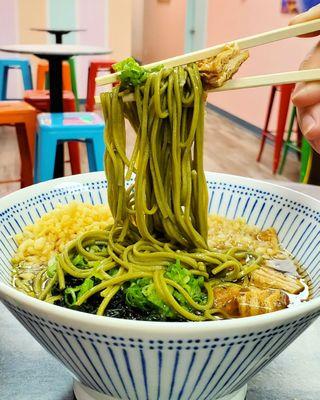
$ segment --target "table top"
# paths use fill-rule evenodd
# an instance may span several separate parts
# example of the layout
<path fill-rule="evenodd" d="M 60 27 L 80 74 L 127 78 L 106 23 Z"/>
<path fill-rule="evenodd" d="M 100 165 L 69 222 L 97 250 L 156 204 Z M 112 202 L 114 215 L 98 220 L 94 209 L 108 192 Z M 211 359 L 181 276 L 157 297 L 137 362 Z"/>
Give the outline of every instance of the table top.
<path fill-rule="evenodd" d="M 0 45 L 0 51 L 15 53 L 30 54 L 38 55 L 57 56 L 66 56 L 89 55 L 110 54 L 111 50 L 106 48 L 91 46 L 84 45 L 52 44 L 14 44 L 12 45 Z"/>
<path fill-rule="evenodd" d="M 30 28 L 31 31 L 48 32 L 48 33 L 57 34 L 55 33 L 66 34 L 72 32 L 82 32 L 87 30 L 85 29 L 81 29 L 65 28 L 61 29 L 51 28 Z"/>
<path fill-rule="evenodd" d="M 0 302 L 0 386 L 1 400 L 74 400 L 72 388 L 72 377 L 62 365 L 45 351 L 19 323 Z M 319 400 L 320 386 L 320 318 L 293 343 L 280 355 L 250 381 L 248 387 L 247 400 Z M 320 187 L 283 182 L 278 183 L 320 199 Z"/>

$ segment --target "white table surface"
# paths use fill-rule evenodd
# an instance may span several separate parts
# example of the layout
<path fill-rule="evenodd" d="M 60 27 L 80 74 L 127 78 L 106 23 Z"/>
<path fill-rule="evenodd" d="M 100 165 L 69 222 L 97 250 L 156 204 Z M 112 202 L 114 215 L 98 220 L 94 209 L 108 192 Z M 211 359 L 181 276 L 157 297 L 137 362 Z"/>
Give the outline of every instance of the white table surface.
<path fill-rule="evenodd" d="M 63 366 L 45 351 L 5 308 L 0 302 L 0 400 L 74 400 L 72 389 L 72 379 Z M 320 400 L 320 318 L 306 330 L 302 335 L 255 377 L 249 383 L 247 400 Z M 320 199 L 320 187 L 282 182 L 283 185 Z"/>
<path fill-rule="evenodd" d="M 93 46 L 80 45 L 56 44 L 15 44 L 11 45 L 0 45 L 0 51 L 10 52 L 14 53 L 42 55 L 65 56 L 94 55 L 110 54 L 111 50 L 105 48 Z"/>

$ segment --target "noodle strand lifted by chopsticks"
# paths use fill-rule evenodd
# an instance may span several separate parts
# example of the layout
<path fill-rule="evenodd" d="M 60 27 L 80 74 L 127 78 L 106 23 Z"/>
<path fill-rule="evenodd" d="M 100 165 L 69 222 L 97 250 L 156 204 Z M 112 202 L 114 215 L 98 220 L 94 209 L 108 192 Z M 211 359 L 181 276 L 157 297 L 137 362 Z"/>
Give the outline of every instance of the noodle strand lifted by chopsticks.
<path fill-rule="evenodd" d="M 95 277 L 95 284 L 89 282 L 87 290 L 81 294 L 79 287 L 69 292 L 76 300 L 73 306 L 79 306 L 98 293 L 102 296 L 97 313 L 102 316 L 113 297 L 124 283 L 138 279 L 150 279 L 159 298 L 181 318 L 194 321 L 211 320 L 223 313 L 214 307 L 212 284 L 234 282 L 259 266 L 259 259 L 253 256 L 247 263 L 247 252 L 238 249 L 225 253 L 210 250 L 207 245 L 208 195 L 203 165 L 204 95 L 198 68 L 196 64 L 172 69 L 163 69 L 159 72 L 149 74 L 143 85 L 134 89 L 135 102 L 124 102 L 123 97 L 126 92 L 120 92 L 120 85 L 101 95 L 101 103 L 106 122 L 105 135 L 105 168 L 108 184 L 108 201 L 115 223 L 105 231 L 94 231 L 85 233 L 69 244 L 57 258 L 58 267 L 56 272 L 47 283 L 43 274 L 38 276 L 38 287 L 43 287 L 36 296 L 53 303 L 56 298 L 50 289 L 56 284 L 63 290 L 65 284 L 64 275 L 86 280 Z M 196 302 L 182 286 L 166 276 L 166 268 L 177 261 L 195 275 L 205 277 L 204 290 L 206 301 Z M 130 160 L 126 154 L 126 141 L 125 118 L 129 120 L 136 133 L 136 142 Z M 74 265 L 74 258 L 80 255 L 87 261 L 86 267 Z M 177 299 L 182 297 L 188 306 L 182 305 Z M 133 173 L 134 184 L 127 184 Z"/>

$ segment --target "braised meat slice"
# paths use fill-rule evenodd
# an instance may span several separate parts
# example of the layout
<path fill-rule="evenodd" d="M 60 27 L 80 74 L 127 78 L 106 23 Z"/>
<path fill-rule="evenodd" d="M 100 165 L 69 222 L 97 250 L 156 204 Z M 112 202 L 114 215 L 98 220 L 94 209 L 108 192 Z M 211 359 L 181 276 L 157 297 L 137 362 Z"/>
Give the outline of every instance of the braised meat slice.
<path fill-rule="evenodd" d="M 253 285 L 259 288 L 266 289 L 266 288 L 281 289 L 291 294 L 297 294 L 303 291 L 304 287 L 300 280 L 290 275 L 287 275 L 275 270 L 275 269 L 269 267 L 263 266 L 251 273 L 250 282 Z"/>
<path fill-rule="evenodd" d="M 244 317 L 253 316 L 268 313 L 276 311 L 283 309 L 287 307 L 289 303 L 289 299 L 287 294 L 281 290 L 277 289 L 260 289 L 252 286 L 247 289 L 243 289 L 240 293 L 238 300 L 239 306 L 239 316 Z"/>
<path fill-rule="evenodd" d="M 207 90 L 222 86 L 226 81 L 232 78 L 232 77 L 238 70 L 244 61 L 246 61 L 249 56 L 248 51 L 241 51 L 236 44 L 227 44 L 216 56 L 205 59 L 197 62 L 197 64 L 201 77 L 205 90 Z"/>
<path fill-rule="evenodd" d="M 286 308 L 289 303 L 289 299 L 286 293 L 278 289 L 262 289 L 251 286 L 245 288 L 238 286 L 230 286 L 228 287 L 217 287 L 213 289 L 214 293 L 214 307 L 220 309 L 223 313 L 227 313 L 231 317 L 244 317 L 258 315 L 268 313 Z"/>

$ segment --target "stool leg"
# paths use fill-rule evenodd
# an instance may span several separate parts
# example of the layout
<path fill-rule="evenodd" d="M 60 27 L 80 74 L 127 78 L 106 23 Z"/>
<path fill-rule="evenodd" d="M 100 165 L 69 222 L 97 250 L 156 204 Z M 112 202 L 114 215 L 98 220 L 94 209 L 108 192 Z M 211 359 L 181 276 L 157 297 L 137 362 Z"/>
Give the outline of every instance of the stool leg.
<path fill-rule="evenodd" d="M 72 142 L 68 142 L 69 158 L 70 157 L 71 170 L 73 175 L 82 173 L 81 172 L 80 153 L 80 147 L 78 142 L 76 141 L 70 141 Z"/>
<path fill-rule="evenodd" d="M 8 75 L 8 67 L 2 66 L 1 65 L 0 74 L 0 100 L 6 100 L 7 98 L 7 93 Z"/>
<path fill-rule="evenodd" d="M 35 147 L 34 158 L 33 167 L 34 183 L 38 183 L 40 182 L 39 178 L 38 173 L 39 172 L 37 167 L 38 165 L 38 150 L 39 146 L 38 135 L 36 132 L 35 139 Z"/>
<path fill-rule="evenodd" d="M 22 76 L 24 85 L 24 89 L 27 90 L 32 90 L 33 88 L 32 79 L 31 68 L 29 64 L 25 69 L 24 66 L 21 70 L 22 72 Z"/>
<path fill-rule="evenodd" d="M 289 148 L 289 144 L 291 143 L 291 137 L 296 116 L 296 109 L 294 106 L 291 115 L 288 131 L 288 135 L 286 141 L 284 145 L 284 150 L 282 159 L 280 167 L 278 173 L 281 175 L 283 172 L 284 167 L 286 160 Z"/>
<path fill-rule="evenodd" d="M 279 109 L 277 125 L 276 133 L 275 138 L 274 155 L 273 162 L 273 173 L 275 174 L 278 168 L 279 163 L 281 154 L 284 133 L 286 124 L 287 116 L 290 100 L 292 89 L 292 85 L 283 85 L 281 88 L 280 102 Z"/>
<path fill-rule="evenodd" d="M 310 172 L 310 168 L 312 161 L 312 153 L 311 146 L 307 141 L 306 139 L 302 138 L 301 156 L 300 177 L 300 182 L 304 183 L 308 183 Z"/>
<path fill-rule="evenodd" d="M 75 66 L 75 62 L 73 58 L 70 58 L 68 61 L 70 66 L 70 70 L 71 82 L 72 90 L 74 94 L 75 98 L 76 106 L 76 111 L 79 111 L 79 102 L 77 88 L 76 71 Z"/>
<path fill-rule="evenodd" d="M 63 90 L 73 91 L 72 90 L 72 85 L 70 68 L 70 64 L 68 63 L 63 62 L 62 68 L 63 78 Z"/>
<path fill-rule="evenodd" d="M 46 74 L 43 66 L 42 65 L 38 65 L 37 68 L 37 72 L 36 89 L 39 90 L 44 90 L 45 88 L 45 78 Z"/>
<path fill-rule="evenodd" d="M 33 184 L 33 169 L 31 155 L 29 148 L 29 146 L 25 124 L 17 124 L 16 127 L 17 137 L 20 155 L 21 161 L 21 171 L 20 175 L 21 179 L 21 186 L 22 188 Z"/>
<path fill-rule="evenodd" d="M 90 65 L 88 72 L 87 94 L 86 105 L 86 111 L 93 111 L 94 109 L 94 103 L 95 105 L 94 97 L 96 88 L 95 79 L 98 70 L 96 66 Z"/>
<path fill-rule="evenodd" d="M 274 99 L 276 91 L 276 87 L 274 85 L 271 90 L 271 93 L 268 106 L 267 114 L 265 122 L 264 128 L 261 135 L 261 142 L 259 152 L 256 160 L 258 161 L 256 162 L 260 162 L 261 158 L 264 148 L 267 136 L 266 137 L 268 130 L 271 113 L 273 106 Z"/>
<path fill-rule="evenodd" d="M 25 122 L 27 139 L 28 139 L 28 144 L 30 152 L 31 157 L 31 161 L 34 163 L 35 146 L 36 128 L 36 112 L 33 117 L 28 118 Z"/>
<path fill-rule="evenodd" d="M 46 181 L 50 179 L 53 179 L 54 175 L 54 170 L 57 144 L 57 140 L 50 135 L 45 135 L 41 133 L 38 133 L 37 138 L 37 150 L 35 171 L 35 175 L 37 182 Z"/>
<path fill-rule="evenodd" d="M 104 168 L 103 162 L 104 158 L 104 153 L 105 147 L 102 138 L 102 131 L 101 133 L 101 137 L 98 136 L 100 135 L 96 135 L 90 140 L 86 141 L 88 157 L 89 167 L 90 172 L 99 171 L 103 170 Z"/>

